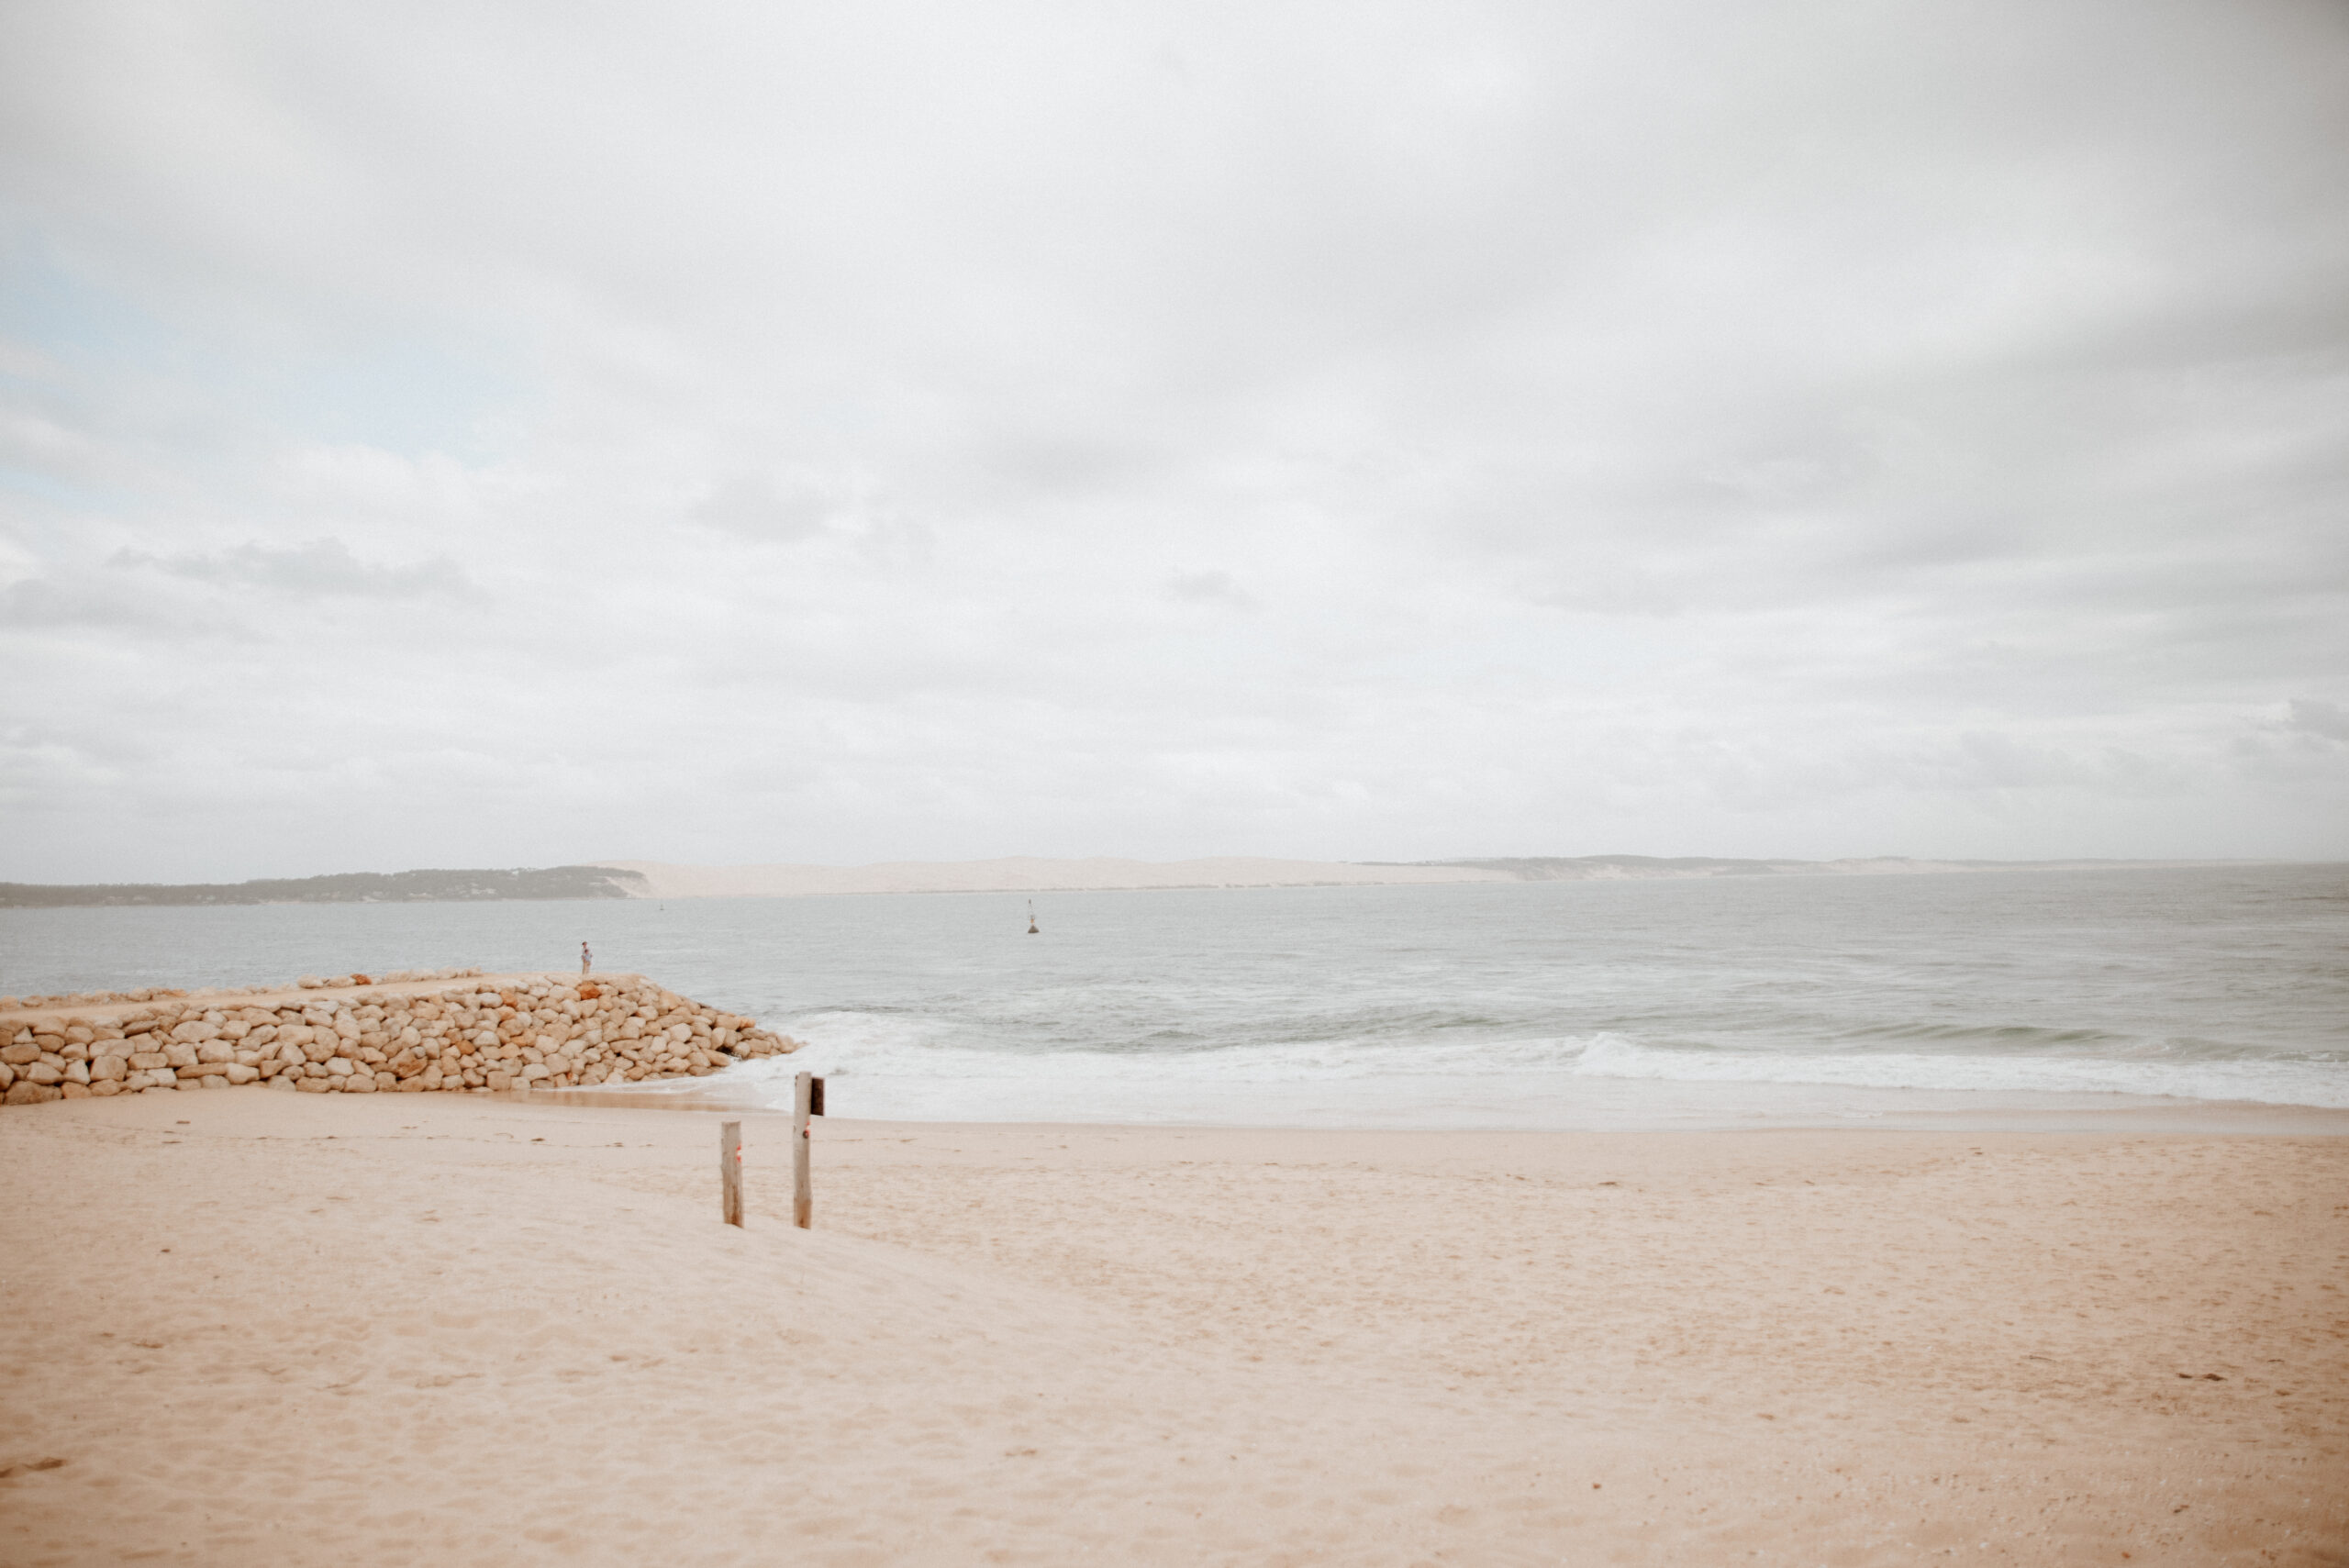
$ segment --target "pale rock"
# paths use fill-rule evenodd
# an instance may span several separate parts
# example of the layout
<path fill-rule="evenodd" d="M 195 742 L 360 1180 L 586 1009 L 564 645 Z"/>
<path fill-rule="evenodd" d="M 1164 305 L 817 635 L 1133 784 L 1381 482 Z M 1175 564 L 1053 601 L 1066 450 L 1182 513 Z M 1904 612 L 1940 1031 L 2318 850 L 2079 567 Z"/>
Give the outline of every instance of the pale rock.
<path fill-rule="evenodd" d="M 23 1077 L 32 1084 L 39 1085 L 51 1085 L 60 1083 L 65 1076 L 61 1070 L 44 1062 L 37 1061 L 24 1068 Z"/>
<path fill-rule="evenodd" d="M 91 1066 L 90 1073 L 93 1082 L 114 1081 L 118 1082 L 126 1076 L 126 1062 L 124 1057 L 110 1055 L 97 1059 Z"/>
<path fill-rule="evenodd" d="M 173 1043 L 166 1047 L 164 1053 L 168 1064 L 175 1068 L 193 1067 L 200 1061 L 196 1049 L 192 1045 L 182 1043 Z"/>
<path fill-rule="evenodd" d="M 91 1092 L 87 1085 L 69 1080 L 59 1086 L 59 1091 L 64 1099 L 74 1099 L 90 1097 Z"/>
<path fill-rule="evenodd" d="M 327 1062 L 326 1065 L 330 1075 L 339 1079 L 351 1075 L 355 1070 L 355 1064 L 348 1057 L 333 1057 Z"/>
<path fill-rule="evenodd" d="M 232 1062 L 228 1065 L 224 1075 L 227 1082 L 233 1084 L 243 1084 L 257 1081 L 262 1076 L 258 1069 L 239 1063 Z"/>
<path fill-rule="evenodd" d="M 171 1065 L 167 1053 L 161 1051 L 144 1051 L 132 1054 L 129 1059 L 132 1068 L 142 1071 L 150 1071 L 166 1068 Z"/>
<path fill-rule="evenodd" d="M 0 1061 L 16 1067 L 21 1067 L 38 1061 L 40 1051 L 36 1043 L 27 1040 L 0 1048 Z"/>

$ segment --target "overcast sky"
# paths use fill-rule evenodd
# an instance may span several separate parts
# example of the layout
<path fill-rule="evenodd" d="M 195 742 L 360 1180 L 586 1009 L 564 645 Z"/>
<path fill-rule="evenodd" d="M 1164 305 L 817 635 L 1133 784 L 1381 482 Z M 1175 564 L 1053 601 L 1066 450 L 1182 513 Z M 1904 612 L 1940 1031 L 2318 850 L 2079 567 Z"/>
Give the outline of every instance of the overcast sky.
<path fill-rule="evenodd" d="M 197 879 L 626 857 L 704 862 L 1258 853 L 1355 860 L 1513 854 L 2349 857 L 2349 8 L 2332 0 L 1307 5 L 249 5 L 14 0 L 0 28 L 0 879 Z"/>

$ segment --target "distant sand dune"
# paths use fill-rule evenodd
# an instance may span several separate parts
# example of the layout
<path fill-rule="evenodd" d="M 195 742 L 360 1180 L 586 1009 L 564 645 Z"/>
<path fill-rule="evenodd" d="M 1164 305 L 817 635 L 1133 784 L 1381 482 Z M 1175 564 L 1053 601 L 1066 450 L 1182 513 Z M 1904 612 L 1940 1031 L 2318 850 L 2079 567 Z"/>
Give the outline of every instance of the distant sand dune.
<path fill-rule="evenodd" d="M 627 873 L 644 880 L 629 887 L 637 896 L 672 898 L 951 892 L 1037 892 L 1208 888 L 1250 888 L 1569 881 L 1675 880 L 1769 875 L 1901 875 L 2009 870 L 2072 870 L 2140 868 L 2196 862 L 2084 861 L 2024 862 L 1930 861 L 1887 857 L 1823 862 L 1601 855 L 1566 858 L 1515 858 L 1431 862 L 1335 862 L 1257 857 L 1218 857 L 1163 862 L 1106 857 L 1077 859 L 1019 857 L 968 862 L 901 862 L 847 867 L 793 864 L 697 866 L 624 860 L 588 862 L 589 867 Z"/>
<path fill-rule="evenodd" d="M 594 864 L 640 873 L 645 880 L 642 896 L 667 898 L 936 892 L 1028 892 L 1437 884 L 1517 881 L 1508 872 L 1480 867 L 1376 865 L 1246 857 L 1222 857 L 1166 862 L 1109 858 L 1066 859 L 1017 857 L 962 862 L 891 862 L 847 868 L 809 865 L 692 866 L 638 861 L 609 861 Z"/>

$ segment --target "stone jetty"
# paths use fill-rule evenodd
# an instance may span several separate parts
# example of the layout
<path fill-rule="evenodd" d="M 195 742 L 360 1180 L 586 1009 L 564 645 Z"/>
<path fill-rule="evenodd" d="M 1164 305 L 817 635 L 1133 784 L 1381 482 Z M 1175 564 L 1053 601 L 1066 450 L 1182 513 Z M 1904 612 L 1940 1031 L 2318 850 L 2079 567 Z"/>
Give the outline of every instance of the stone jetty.
<path fill-rule="evenodd" d="M 761 1027 L 754 1019 L 698 1004 L 633 973 L 594 977 L 441 972 L 429 977 L 374 980 L 364 974 L 230 992 L 115 994 L 106 1001 L 0 998 L 0 1103 L 14 1106 L 81 1097 L 254 1085 L 309 1093 L 470 1092 L 564 1088 L 708 1075 L 735 1062 L 796 1051 L 798 1042 Z"/>

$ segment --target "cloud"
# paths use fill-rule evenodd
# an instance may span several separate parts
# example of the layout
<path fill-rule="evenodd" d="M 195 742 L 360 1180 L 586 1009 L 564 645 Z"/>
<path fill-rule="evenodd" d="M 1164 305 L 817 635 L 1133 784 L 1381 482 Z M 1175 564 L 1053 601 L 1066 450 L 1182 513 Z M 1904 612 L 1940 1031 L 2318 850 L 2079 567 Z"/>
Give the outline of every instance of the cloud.
<path fill-rule="evenodd" d="M 2283 726 L 2287 730 L 2342 742 L 2349 742 L 2349 710 L 2337 704 L 2310 699 L 2294 699 L 2288 705 L 2288 716 Z"/>
<path fill-rule="evenodd" d="M 2090 0 L 1995 0 L 1987 13 L 1704 0 L 1197 7 L 788 8 L 696 0 L 677 15 L 486 6 L 268 12 L 194 0 L 163 29 L 128 0 L 0 7 L 0 741 L 137 723 L 152 760 L 84 775 L 34 759 L 10 776 L 46 824 L 0 873 L 148 876 L 176 854 L 206 876 L 328 870 L 357 793 L 388 863 L 1252 851 L 1409 859 L 1465 852 L 2349 854 L 2336 784 L 2338 672 L 2349 666 L 2349 19 L 2319 0 L 2149 0 L 2121 30 Z M 174 802 L 220 826 L 186 841 Z"/>
<path fill-rule="evenodd" d="M 1211 570 L 1178 573 L 1168 580 L 1167 590 L 1172 596 L 1186 603 L 1222 606 L 1229 608 L 1252 609 L 1258 607 L 1258 602 L 1227 572 Z"/>
<path fill-rule="evenodd" d="M 84 579 L 33 577 L 0 586 L 0 614 L 9 625 L 23 628 L 115 628 L 142 626 L 139 605 L 129 596 Z"/>
<path fill-rule="evenodd" d="M 116 552 L 109 563 L 123 568 L 153 570 L 179 579 L 301 595 L 323 595 L 398 600 L 428 596 L 474 597 L 478 593 L 454 561 L 440 558 L 400 566 L 374 565 L 357 559 L 342 540 L 326 537 L 278 549 L 252 542 L 209 553 L 184 553 L 165 557 L 127 549 Z"/>
<path fill-rule="evenodd" d="M 707 527 L 751 539 L 783 542 L 809 538 L 820 532 L 841 509 L 833 498 L 812 486 L 781 486 L 761 476 L 744 474 L 723 483 L 692 508 L 689 516 Z"/>

